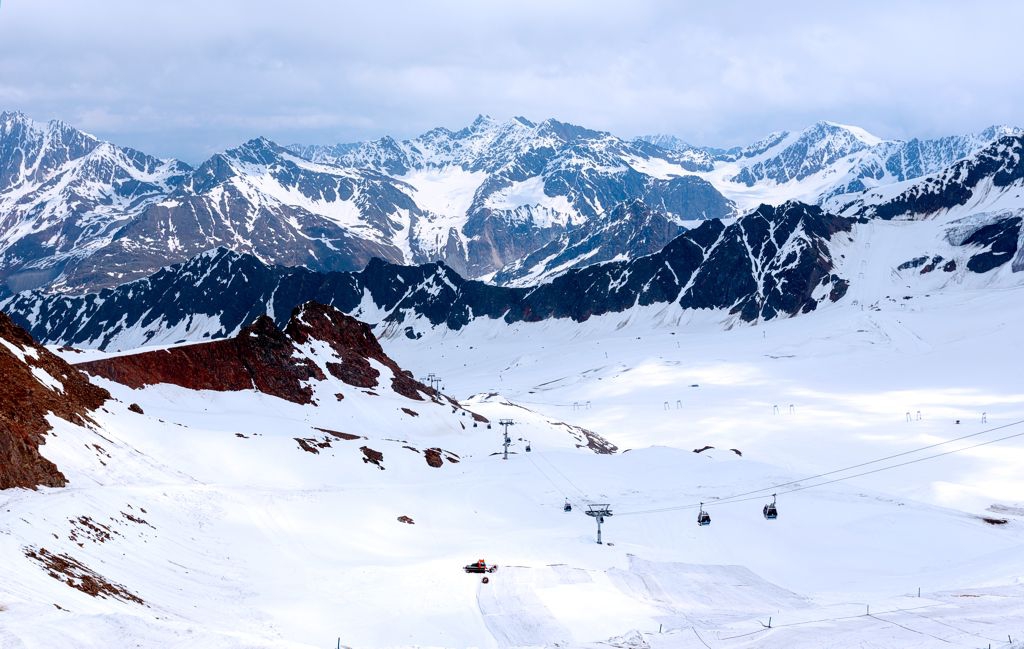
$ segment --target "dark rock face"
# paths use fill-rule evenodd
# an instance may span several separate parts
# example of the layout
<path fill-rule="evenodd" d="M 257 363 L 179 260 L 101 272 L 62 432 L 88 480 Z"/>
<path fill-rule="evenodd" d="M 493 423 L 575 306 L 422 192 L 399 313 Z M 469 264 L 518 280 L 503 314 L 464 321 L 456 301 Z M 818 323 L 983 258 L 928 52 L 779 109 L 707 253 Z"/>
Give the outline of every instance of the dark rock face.
<path fill-rule="evenodd" d="M 1018 245 L 1021 235 L 1022 217 L 1011 217 L 1002 219 L 980 228 L 970 235 L 961 245 L 968 246 L 980 246 L 985 250 L 974 255 L 968 260 L 967 265 L 968 270 L 978 273 L 984 273 L 994 269 L 1013 259 L 1018 250 Z"/>
<path fill-rule="evenodd" d="M 303 347 L 313 341 L 324 342 L 336 353 L 341 362 L 327 362 L 328 371 L 338 379 L 354 387 L 370 388 L 378 386 L 379 372 L 370 365 L 369 358 L 380 362 L 394 372 L 391 383 L 395 391 L 411 399 L 423 400 L 422 394 L 432 395 L 433 391 L 404 373 L 398 365 L 385 354 L 368 326 L 327 306 L 308 302 L 295 310 L 283 331 L 278 329 L 271 318 L 263 315 L 233 338 L 157 351 L 115 357 L 82 363 L 78 367 L 87 372 L 136 388 L 159 383 L 168 383 L 195 390 L 236 391 L 252 389 L 303 405 L 313 402 L 313 391 L 309 384 L 310 380 L 323 380 L 327 377 L 314 360 L 304 353 Z"/>
<path fill-rule="evenodd" d="M 513 322 L 567 317 L 581 322 L 593 315 L 621 312 L 636 306 L 675 302 L 687 309 L 728 309 L 747 322 L 814 310 L 822 300 L 840 300 L 849 284 L 834 274 L 829 242 L 835 233 L 850 230 L 853 220 L 831 216 L 817 207 L 792 202 L 776 208 L 765 206 L 727 226 L 714 219 L 680 235 L 658 252 L 631 261 L 611 262 L 571 271 L 535 288 L 506 288 L 463 279 L 445 265 L 397 266 L 375 260 L 359 273 L 318 273 L 302 268 L 268 267 L 252 257 L 221 250 L 208 253 L 139 281 L 96 294 L 70 298 L 23 292 L 1 303 L 1 307 L 45 342 L 115 349 L 137 347 L 150 341 L 175 342 L 164 337 L 169 331 L 184 332 L 183 340 L 226 337 L 263 314 L 271 314 L 280 327 L 288 323 L 281 317 L 305 302 L 315 301 L 359 317 L 365 307 L 380 314 L 375 326 L 416 337 L 415 327 L 444 326 L 456 331 L 479 317 Z"/>
<path fill-rule="evenodd" d="M 78 425 L 89 422 L 89 413 L 100 407 L 110 396 L 106 390 L 93 385 L 77 370 L 35 342 L 27 332 L 13 323 L 5 314 L 0 313 L 0 430 L 0 489 L 19 487 L 34 488 L 38 486 L 63 487 L 67 480 L 54 464 L 40 455 L 38 448 L 50 426 L 45 417 L 50 413 Z"/>
<path fill-rule="evenodd" d="M 396 362 L 386 355 L 377 339 L 368 325 L 342 313 L 336 309 L 314 302 L 309 302 L 295 312 L 285 329 L 285 335 L 301 346 L 312 340 L 325 341 L 335 353 L 342 359 L 342 363 L 329 363 L 328 368 L 335 377 L 353 386 L 370 388 L 378 385 L 379 372 L 370 365 L 369 360 L 374 360 L 392 370 L 391 388 L 397 393 L 414 400 L 423 400 L 423 394 L 431 395 L 435 392 L 414 379 L 398 366 Z"/>
<path fill-rule="evenodd" d="M 816 288 L 837 285 L 841 279 L 831 274 L 832 261 L 827 242 L 835 232 L 849 231 L 854 221 L 828 215 L 817 207 L 789 202 L 779 207 L 764 206 L 727 227 L 719 221 L 709 221 L 675 239 L 659 253 L 630 261 L 592 266 L 560 277 L 531 291 L 524 299 L 527 311 L 525 321 L 564 316 L 581 321 L 593 315 L 622 311 L 633 306 L 676 301 L 685 309 L 728 309 L 746 321 L 810 311 L 816 308 L 819 298 L 811 297 Z"/>
<path fill-rule="evenodd" d="M 520 284 L 526 279 L 535 280 L 557 275 L 567 268 L 578 268 L 618 258 L 633 258 L 656 253 L 685 230 L 678 220 L 662 209 L 653 209 L 641 199 L 619 205 L 608 214 L 590 221 L 583 226 L 564 235 L 508 266 L 494 276 L 494 282 L 501 285 Z M 538 266 L 544 269 L 538 272 Z"/>

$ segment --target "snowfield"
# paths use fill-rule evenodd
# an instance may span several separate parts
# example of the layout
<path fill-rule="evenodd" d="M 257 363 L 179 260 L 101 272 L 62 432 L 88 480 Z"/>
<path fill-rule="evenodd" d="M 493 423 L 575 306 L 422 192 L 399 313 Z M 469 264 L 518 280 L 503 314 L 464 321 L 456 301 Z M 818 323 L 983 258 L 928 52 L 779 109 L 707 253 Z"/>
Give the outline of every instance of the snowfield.
<path fill-rule="evenodd" d="M 437 374 L 445 392 L 492 422 L 490 428 L 446 404 L 411 401 L 382 385 L 371 392 L 328 380 L 315 385 L 317 406 L 295 404 L 257 392 L 198 392 L 163 384 L 136 390 L 97 378 L 117 398 L 96 413 L 95 431 L 57 420 L 42 452 L 69 477 L 68 488 L 0 491 L 0 648 L 111 647 L 555 647 L 1024 647 L 1024 394 L 1019 377 L 1024 355 L 1019 339 L 1024 287 L 1007 265 L 983 275 L 895 269 L 917 252 L 956 256 L 940 222 L 872 222 L 853 234 L 858 246 L 837 247 L 841 275 L 857 278 L 845 299 L 798 317 L 747 325 L 722 312 L 686 312 L 668 304 L 577 322 L 558 320 L 527 324 L 475 321 L 462 331 L 430 330 L 416 341 L 397 333 L 381 341 L 389 355 L 418 377 Z M 143 602 L 87 595 L 55 579 L 28 552 L 65 555 Z M 590 502 L 610 504 L 601 546 L 595 543 L 596 522 L 583 513 Z M 499 566 L 486 585 L 460 568 L 480 557 Z M 594 453 L 584 431 L 593 431 L 618 447 L 616 454 Z M 513 419 L 509 460 L 501 460 L 501 419 Z M 777 492 L 780 518 L 766 522 L 760 512 Z M 441 448 L 442 467 L 428 466 L 423 450 Z M 711 526 L 695 525 L 699 502 L 712 515 Z M 380 469 L 362 447 L 384 454 Z"/>

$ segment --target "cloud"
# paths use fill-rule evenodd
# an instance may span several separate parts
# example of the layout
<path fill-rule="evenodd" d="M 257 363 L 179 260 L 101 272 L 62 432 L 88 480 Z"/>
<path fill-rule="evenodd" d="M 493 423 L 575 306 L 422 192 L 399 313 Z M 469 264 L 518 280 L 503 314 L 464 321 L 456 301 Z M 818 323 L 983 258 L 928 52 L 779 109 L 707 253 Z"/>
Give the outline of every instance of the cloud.
<path fill-rule="evenodd" d="M 637 0 L 627 3 L 596 0 L 461 2 L 380 1 L 375 3 L 271 2 L 267 0 L 106 0 L 94 4 L 53 0 L 5 0 L 0 11 L 0 107 L 18 109 L 42 119 L 61 118 L 109 139 L 157 154 L 195 160 L 259 134 L 283 142 L 339 142 L 390 134 L 406 138 L 438 125 L 459 128 L 481 112 L 504 118 L 520 114 L 535 119 L 554 117 L 627 136 L 664 131 L 698 143 L 728 145 L 744 143 L 780 128 L 798 128 L 821 118 L 856 123 L 887 137 L 927 136 L 975 130 L 992 123 L 1024 123 L 1024 73 L 1009 26 L 1024 21 L 1024 4 L 994 2 L 720 3 Z"/>

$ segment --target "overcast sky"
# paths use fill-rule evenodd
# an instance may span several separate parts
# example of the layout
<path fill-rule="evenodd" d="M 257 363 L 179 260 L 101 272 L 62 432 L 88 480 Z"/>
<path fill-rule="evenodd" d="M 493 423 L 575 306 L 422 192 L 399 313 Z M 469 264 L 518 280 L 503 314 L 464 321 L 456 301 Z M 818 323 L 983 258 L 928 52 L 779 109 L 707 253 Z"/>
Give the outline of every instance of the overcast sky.
<path fill-rule="evenodd" d="M 1019 49 L 1019 28 L 1024 22 L 1024 2 L 739 2 L 515 0 L 317 2 L 306 0 L 2 0 L 0 7 L 0 109 L 20 110 L 38 119 L 60 118 L 106 139 L 164 157 L 175 156 L 192 162 L 261 134 L 281 143 L 354 141 L 389 134 L 406 138 L 438 125 L 459 129 L 481 112 L 502 119 L 521 114 L 536 121 L 552 117 L 625 136 L 669 132 L 699 145 L 743 144 L 774 130 L 800 128 L 820 119 L 857 124 L 883 137 L 929 136 L 977 130 L 995 122 L 1024 125 L 1024 64 Z"/>

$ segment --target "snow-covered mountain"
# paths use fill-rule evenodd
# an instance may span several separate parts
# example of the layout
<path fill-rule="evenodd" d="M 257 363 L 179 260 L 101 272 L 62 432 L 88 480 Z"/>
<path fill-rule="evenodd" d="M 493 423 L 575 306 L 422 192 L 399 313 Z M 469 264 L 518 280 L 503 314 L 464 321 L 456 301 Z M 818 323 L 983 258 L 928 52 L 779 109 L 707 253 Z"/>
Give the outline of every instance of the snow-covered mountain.
<path fill-rule="evenodd" d="M 619 205 L 610 212 L 589 221 L 583 226 L 559 237 L 538 250 L 507 266 L 490 278 L 499 285 L 526 286 L 551 279 L 570 269 L 605 261 L 628 259 L 657 252 L 686 229 L 682 223 L 657 209 L 653 209 L 641 199 Z"/>
<path fill-rule="evenodd" d="M 389 137 L 371 142 L 331 147 L 292 146 L 293 150 L 318 161 L 348 167 L 370 168 L 392 175 L 414 187 L 413 199 L 434 213 L 445 217 L 442 227 L 423 224 L 423 246 L 434 246 L 428 253 L 472 278 L 491 273 L 566 237 L 578 237 L 578 231 L 625 202 L 640 199 L 662 210 L 667 218 L 680 221 L 731 216 L 734 208 L 710 185 L 690 173 L 705 168 L 686 156 L 641 142 L 627 142 L 612 135 L 553 120 L 535 123 L 519 116 L 503 123 L 481 115 L 469 126 L 458 131 L 438 128 L 413 139 L 399 142 Z M 461 255 L 440 255 L 441 251 L 463 251 Z"/>
<path fill-rule="evenodd" d="M 675 303 L 680 309 L 722 311 L 723 317 L 751 321 L 811 311 L 821 302 L 834 302 L 844 295 L 849 281 L 832 272 L 835 261 L 830 246 L 837 233 L 850 230 L 853 220 L 830 216 L 817 207 L 793 203 L 774 208 L 765 206 L 729 225 L 713 219 L 681 234 L 659 251 L 633 260 L 611 261 L 568 272 L 535 287 L 509 288 L 466 280 L 442 263 L 408 267 L 375 260 L 360 272 L 319 273 L 300 267 L 268 266 L 253 256 L 219 249 L 112 290 L 77 297 L 49 296 L 40 292 L 20 293 L 0 303 L 1 307 L 42 341 L 111 350 L 229 336 L 259 315 L 268 314 L 281 324 L 294 307 L 313 299 L 377 325 L 378 334 L 399 333 L 414 337 L 435 326 L 457 331 L 475 320 L 502 320 L 508 323 L 567 318 L 582 321 L 596 315 L 625 312 L 636 306 Z"/>
<path fill-rule="evenodd" d="M 0 295 L 24 289 L 72 292 L 116 286 L 218 246 L 253 254 L 269 264 L 300 265 L 318 271 L 360 270 L 373 256 L 399 265 L 442 261 L 462 275 L 524 287 L 600 261 L 629 260 L 656 251 L 679 233 L 705 219 L 723 218 L 796 199 L 830 206 L 871 199 L 860 195 L 940 172 L 1006 134 L 1020 133 L 1019 128 L 993 127 L 972 135 L 902 142 L 883 140 L 854 127 L 822 121 L 803 131 L 774 133 L 746 147 L 725 150 L 691 146 L 669 136 L 628 140 L 551 119 L 536 123 L 521 117 L 502 122 L 481 116 L 463 130 L 435 129 L 410 140 L 383 139 L 346 145 L 281 147 L 262 137 L 216 155 L 195 169 L 99 141 L 60 122 L 40 126 L 21 114 L 4 113 L 0 137 Z"/>
<path fill-rule="evenodd" d="M 981 150 L 1003 136 L 1024 133 L 1020 127 L 992 126 L 974 134 L 949 136 L 935 139 L 887 140 L 877 137 L 858 127 L 823 121 L 798 132 L 776 132 L 747 147 L 725 150 L 693 147 L 669 136 L 648 136 L 643 140 L 681 151 L 702 151 L 714 161 L 713 168 L 699 173 L 743 209 L 752 209 L 761 203 L 777 204 L 789 199 L 822 204 L 835 197 L 886 186 L 936 173 Z"/>
<path fill-rule="evenodd" d="M 997 139 L 975 153 L 949 166 L 923 177 L 850 196 L 838 196 L 828 203 L 829 209 L 849 215 L 886 219 L 901 218 L 931 218 L 941 215 L 965 215 L 997 209 L 1024 208 L 1024 135 L 1007 135 Z"/>
<path fill-rule="evenodd" d="M 521 118 L 501 123 L 483 117 L 458 132 L 438 128 L 414 140 L 400 143 L 389 138 L 353 146 L 283 148 L 261 137 L 213 157 L 194 170 L 176 161 L 162 161 L 103 142 L 58 122 L 42 127 L 21 114 L 4 114 L 0 144 L 0 275 L 10 290 L 41 287 L 68 290 L 115 286 L 218 245 L 255 254 L 269 263 L 301 265 L 317 270 L 359 270 L 374 256 L 400 264 L 440 260 L 472 278 L 493 273 L 628 202 L 642 199 L 676 222 L 732 216 L 734 206 L 705 181 L 689 173 L 695 167 L 669 151 L 551 120 L 536 124 Z"/>
<path fill-rule="evenodd" d="M 102 142 L 59 121 L 39 124 L 19 113 L 0 113 L 0 281 L 14 290 L 48 284 L 58 278 L 60 274 L 110 243 L 138 211 L 160 200 L 181 183 L 191 169 L 175 160 L 158 160 L 137 151 Z"/>

